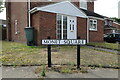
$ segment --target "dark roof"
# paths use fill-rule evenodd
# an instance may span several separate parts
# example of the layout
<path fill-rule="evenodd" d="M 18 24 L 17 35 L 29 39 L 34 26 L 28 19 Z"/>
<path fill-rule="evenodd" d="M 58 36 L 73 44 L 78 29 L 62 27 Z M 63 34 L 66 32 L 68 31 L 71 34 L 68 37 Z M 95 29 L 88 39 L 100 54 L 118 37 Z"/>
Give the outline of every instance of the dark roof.
<path fill-rule="evenodd" d="M 80 8 L 80 10 L 82 10 L 87 16 L 91 16 L 101 18 L 105 18 L 105 16 L 103 16 L 94 12 L 83 9 Z"/>

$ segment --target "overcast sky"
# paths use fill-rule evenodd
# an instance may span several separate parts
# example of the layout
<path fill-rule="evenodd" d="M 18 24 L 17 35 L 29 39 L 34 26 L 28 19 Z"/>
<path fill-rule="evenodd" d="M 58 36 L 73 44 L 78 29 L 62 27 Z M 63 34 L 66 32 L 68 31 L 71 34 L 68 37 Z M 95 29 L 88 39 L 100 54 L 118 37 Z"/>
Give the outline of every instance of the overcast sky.
<path fill-rule="evenodd" d="M 108 17 L 118 17 L 118 3 L 120 0 L 99 0 L 95 1 L 95 6 L 94 9 L 95 7 L 95 12 Z"/>
<path fill-rule="evenodd" d="M 104 16 L 111 17 L 118 17 L 118 3 L 120 0 L 96 0 L 94 5 L 95 11 L 95 12 L 100 14 Z M 0 19 L 6 19 L 6 15 L 4 14 L 6 14 L 6 10 L 5 10 L 1 13 L 0 14 Z"/>

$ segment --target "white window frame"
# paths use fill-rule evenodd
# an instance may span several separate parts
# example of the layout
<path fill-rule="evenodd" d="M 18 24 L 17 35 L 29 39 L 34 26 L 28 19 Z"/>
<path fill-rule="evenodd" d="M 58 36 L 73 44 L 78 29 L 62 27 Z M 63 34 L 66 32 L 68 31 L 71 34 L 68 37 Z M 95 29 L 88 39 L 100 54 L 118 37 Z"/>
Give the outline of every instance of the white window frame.
<path fill-rule="evenodd" d="M 89 20 L 89 26 L 90 24 L 89 29 L 89 30 L 96 31 L 97 31 L 97 24 L 97 20 L 95 19 L 91 19 Z M 91 26 L 90 21 L 92 20 L 93 23 L 92 24 L 92 28 L 94 23 L 95 24 L 96 24 L 96 28 L 96 29 L 91 28 Z M 95 23 L 94 21 L 96 21 L 96 23 Z"/>
<path fill-rule="evenodd" d="M 64 34 L 63 29 L 64 31 L 63 27 L 64 23 L 63 25 L 63 16 L 66 16 L 67 18 L 67 15 L 59 14 L 57 14 L 56 19 L 56 25 L 57 23 L 56 28 L 56 38 L 58 38 L 58 31 L 57 33 L 58 29 L 58 25 L 57 20 L 58 15 L 61 15 L 61 39 L 65 38 L 62 36 L 64 36 L 63 32 Z M 66 28 L 66 30 L 67 30 L 67 29 Z M 66 34 L 67 36 L 67 33 Z M 66 38 L 67 38 L 67 37 L 66 36 Z"/>
<path fill-rule="evenodd" d="M 81 8 L 87 10 L 87 1 L 83 0 L 79 0 L 80 9 Z"/>

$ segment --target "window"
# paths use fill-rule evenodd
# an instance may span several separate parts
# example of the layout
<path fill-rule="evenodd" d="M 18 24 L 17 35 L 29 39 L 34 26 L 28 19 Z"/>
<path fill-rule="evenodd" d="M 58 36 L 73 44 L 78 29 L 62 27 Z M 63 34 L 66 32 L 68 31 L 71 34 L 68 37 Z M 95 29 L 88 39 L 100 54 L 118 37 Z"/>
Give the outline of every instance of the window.
<path fill-rule="evenodd" d="M 75 29 L 75 24 L 74 19 L 71 19 L 69 23 L 70 25 L 70 31 L 74 31 L 75 30 L 74 27 Z"/>
<path fill-rule="evenodd" d="M 67 16 L 63 15 L 59 15 L 61 14 L 57 15 L 57 39 L 67 39 Z"/>
<path fill-rule="evenodd" d="M 80 8 L 87 10 L 87 1 L 85 0 L 81 0 L 79 1 L 80 3 Z"/>
<path fill-rule="evenodd" d="M 112 21 L 109 21 L 109 26 L 112 26 Z"/>
<path fill-rule="evenodd" d="M 88 29 L 93 30 L 97 30 L 97 20 L 90 19 L 90 28 Z"/>
<path fill-rule="evenodd" d="M 105 21 L 105 25 L 108 25 L 108 21 L 106 19 Z"/>

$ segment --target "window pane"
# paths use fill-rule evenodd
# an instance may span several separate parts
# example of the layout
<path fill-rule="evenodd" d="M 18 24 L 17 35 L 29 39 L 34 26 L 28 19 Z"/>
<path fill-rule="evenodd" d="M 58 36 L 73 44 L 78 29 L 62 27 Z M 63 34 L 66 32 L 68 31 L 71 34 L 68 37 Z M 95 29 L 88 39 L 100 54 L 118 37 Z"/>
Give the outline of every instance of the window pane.
<path fill-rule="evenodd" d="M 66 34 L 67 32 L 67 30 L 63 30 L 63 33 Z"/>
<path fill-rule="evenodd" d="M 97 23 L 95 19 L 94 23 L 96 24 Z"/>
<path fill-rule="evenodd" d="M 93 27 L 93 29 L 96 29 L 96 24 L 94 24 Z"/>
<path fill-rule="evenodd" d="M 61 24 L 61 20 L 57 20 L 57 23 L 60 24 Z"/>
<path fill-rule="evenodd" d="M 70 25 L 70 31 L 71 29 L 71 23 Z"/>
<path fill-rule="evenodd" d="M 90 27 L 91 29 L 93 25 L 93 21 L 91 20 L 90 20 Z"/>
<path fill-rule="evenodd" d="M 61 25 L 58 25 L 57 30 L 61 30 Z"/>
<path fill-rule="evenodd" d="M 58 30 L 58 33 L 61 34 L 61 30 Z"/>
<path fill-rule="evenodd" d="M 61 34 L 58 34 L 57 38 L 60 39 L 61 39 Z"/>
<path fill-rule="evenodd" d="M 62 16 L 61 18 L 61 15 L 57 15 L 57 20 L 61 20 Z"/>
<path fill-rule="evenodd" d="M 63 29 L 66 30 L 67 30 L 67 16 L 63 16 Z"/>
<path fill-rule="evenodd" d="M 63 29 L 66 30 L 67 30 L 67 26 L 63 26 Z"/>
<path fill-rule="evenodd" d="M 63 37 L 63 39 L 67 39 L 67 34 L 64 34 Z"/>
<path fill-rule="evenodd" d="M 63 16 L 63 21 L 67 21 L 67 16 Z"/>
<path fill-rule="evenodd" d="M 61 15 L 57 15 L 57 38 L 60 39 L 61 39 L 61 33 L 62 21 L 62 16 Z"/>
<path fill-rule="evenodd" d="M 74 24 L 73 26 L 73 31 L 74 29 Z"/>

